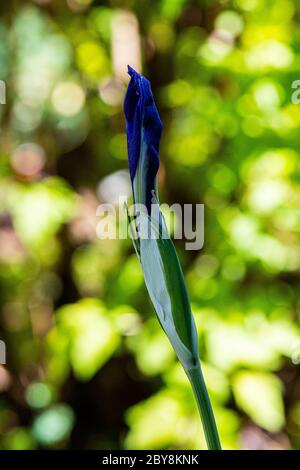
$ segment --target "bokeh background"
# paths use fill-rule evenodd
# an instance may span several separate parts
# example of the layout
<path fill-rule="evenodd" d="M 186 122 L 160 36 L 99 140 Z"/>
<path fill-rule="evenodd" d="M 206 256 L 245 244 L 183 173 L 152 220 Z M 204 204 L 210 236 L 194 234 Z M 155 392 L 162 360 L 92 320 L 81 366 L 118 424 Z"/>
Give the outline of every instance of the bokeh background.
<path fill-rule="evenodd" d="M 300 4 L 295 0 L 110 0 L 46 0 L 0 2 L 0 78 L 6 82 L 6 105 L 0 105 L 0 254 L 1 340 L 6 342 L 7 364 L 0 367 L 0 449 L 191 449 L 206 448 L 191 389 L 158 323 L 144 287 L 141 269 L 129 240 L 100 240 L 96 207 L 103 202 L 117 204 L 118 196 L 131 194 L 128 180 L 125 129 L 122 107 L 127 81 L 126 66 L 127 62 L 149 77 L 164 124 L 159 181 L 162 202 L 205 203 L 205 246 L 200 252 L 184 251 L 184 241 L 175 241 L 183 267 L 200 336 L 200 353 L 223 444 L 226 449 L 296 449 L 300 447 L 300 341 L 299 330 L 300 208 L 299 185 L 300 106 L 291 103 L 292 81 L 300 78 Z"/>

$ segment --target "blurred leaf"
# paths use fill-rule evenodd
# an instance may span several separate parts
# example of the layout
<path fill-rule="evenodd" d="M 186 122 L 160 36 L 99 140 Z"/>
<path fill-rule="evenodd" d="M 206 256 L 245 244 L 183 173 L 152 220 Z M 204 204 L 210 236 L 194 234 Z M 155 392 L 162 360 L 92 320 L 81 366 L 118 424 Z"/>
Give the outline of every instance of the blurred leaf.
<path fill-rule="evenodd" d="M 140 332 L 136 335 L 128 339 L 129 348 L 134 352 L 136 361 L 139 368 L 145 375 L 155 375 L 167 371 L 174 361 L 175 355 L 173 350 L 159 324 L 155 318 L 151 318 L 143 324 Z"/>
<path fill-rule="evenodd" d="M 58 324 L 58 328 L 69 335 L 69 345 L 70 361 L 76 376 L 82 380 L 89 380 L 101 367 L 117 349 L 120 340 L 118 332 L 107 314 L 101 302 L 95 299 L 83 299 L 77 303 L 64 306 L 57 312 Z"/>
<path fill-rule="evenodd" d="M 59 404 L 50 408 L 42 413 L 35 419 L 32 427 L 32 431 L 37 441 L 46 446 L 50 446 L 66 438 L 73 428 L 74 422 L 74 415 L 72 410 L 68 405 Z"/>
<path fill-rule="evenodd" d="M 129 449 L 144 449 L 148 448 L 155 449 L 182 448 L 180 449 L 195 448 L 195 435 L 197 432 L 197 443 L 201 442 L 201 447 L 205 449 L 205 442 L 200 425 L 197 420 L 197 415 L 189 416 L 185 413 L 184 397 L 174 390 L 164 390 L 145 401 L 128 410 L 126 420 L 130 428 L 125 443 L 125 447 Z M 159 421 L 159 426 L 156 425 Z"/>
<path fill-rule="evenodd" d="M 32 248 L 37 247 L 53 237 L 63 223 L 68 222 L 74 213 L 75 205 L 75 196 L 68 184 L 63 179 L 52 177 L 30 185 L 21 185 L 19 184 L 12 188 L 8 201 L 9 206 L 14 216 L 14 221 L 18 234 L 22 240 Z"/>
<path fill-rule="evenodd" d="M 300 337 L 298 328 L 287 320 L 276 319 L 272 321 L 267 321 L 261 313 L 248 315 L 244 321 L 242 318 L 230 319 L 228 318 L 226 323 L 212 318 L 207 318 L 206 325 L 209 325 L 206 339 L 207 343 L 208 355 L 211 361 L 223 370 L 231 371 L 241 366 L 247 366 L 270 370 L 277 370 L 282 364 L 282 355 L 291 356 L 293 349 L 298 342 Z"/>
<path fill-rule="evenodd" d="M 241 371 L 233 376 L 232 383 L 234 396 L 238 405 L 255 423 L 271 432 L 279 432 L 285 422 L 284 411 L 284 407 L 282 395 L 282 385 L 279 379 L 273 375 L 268 373 Z"/>
<path fill-rule="evenodd" d="M 4 437 L 4 446 L 5 450 L 32 450 L 36 448 L 36 443 L 34 438 L 28 429 L 21 427 L 16 427 L 9 431 Z"/>

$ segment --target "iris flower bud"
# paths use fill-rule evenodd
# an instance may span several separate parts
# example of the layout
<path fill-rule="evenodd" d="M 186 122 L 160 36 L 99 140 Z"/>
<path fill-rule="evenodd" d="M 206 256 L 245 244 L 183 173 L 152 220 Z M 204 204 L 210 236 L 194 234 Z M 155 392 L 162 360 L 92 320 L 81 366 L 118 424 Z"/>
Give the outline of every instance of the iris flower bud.
<path fill-rule="evenodd" d="M 126 124 L 129 170 L 132 186 L 134 202 L 136 209 L 133 219 L 128 215 L 129 221 L 137 238 L 134 242 L 135 248 L 141 264 L 147 289 L 155 309 L 159 321 L 170 341 L 180 361 L 190 380 L 194 390 L 203 424 L 209 448 L 214 449 L 219 449 L 220 445 L 212 411 L 202 374 L 199 359 L 197 333 L 181 268 L 174 245 L 169 236 L 162 214 L 159 209 L 157 187 L 157 174 L 159 167 L 159 147 L 162 130 L 162 124 L 154 100 L 149 81 L 130 67 L 128 67 L 128 72 L 131 77 L 125 98 L 124 109 Z"/>

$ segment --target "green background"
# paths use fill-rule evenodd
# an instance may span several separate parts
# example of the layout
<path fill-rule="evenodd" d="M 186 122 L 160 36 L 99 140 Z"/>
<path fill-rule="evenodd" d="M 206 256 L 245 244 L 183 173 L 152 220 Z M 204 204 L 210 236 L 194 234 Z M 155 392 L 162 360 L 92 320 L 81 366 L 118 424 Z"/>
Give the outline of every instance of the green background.
<path fill-rule="evenodd" d="M 299 185 L 300 106 L 292 103 L 292 82 L 300 78 L 300 4 L 295 0 L 193 0 L 131 0 L 125 1 L 59 0 L 13 1 L 0 4 L 0 78 L 6 82 L 6 104 L 0 104 L 0 339 L 6 343 L 7 365 L 0 368 L 0 449 L 76 448 L 115 449 L 191 449 L 206 448 L 191 389 L 157 320 L 143 283 L 142 273 L 130 240 L 99 240 L 99 218 L 95 210 L 101 202 L 115 202 L 120 194 L 129 194 L 125 128 L 122 106 L 126 85 L 125 63 L 129 62 L 149 77 L 164 125 L 159 180 L 161 202 L 205 203 L 205 243 L 202 251 L 185 251 L 183 241 L 175 241 L 186 278 L 199 334 L 199 350 L 224 449 L 296 449 L 300 447 L 300 339 L 299 330 L 300 208 Z"/>

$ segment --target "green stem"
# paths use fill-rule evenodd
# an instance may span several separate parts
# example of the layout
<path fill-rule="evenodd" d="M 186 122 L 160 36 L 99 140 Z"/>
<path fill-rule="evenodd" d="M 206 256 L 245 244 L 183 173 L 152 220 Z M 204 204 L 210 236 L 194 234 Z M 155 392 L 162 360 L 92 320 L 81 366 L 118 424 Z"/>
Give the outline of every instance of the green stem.
<path fill-rule="evenodd" d="M 194 393 L 196 400 L 202 423 L 207 444 L 209 450 L 221 450 L 221 446 L 216 425 L 212 408 L 207 390 L 201 368 L 200 363 L 191 369 L 186 371 L 188 377 L 191 383 Z"/>

